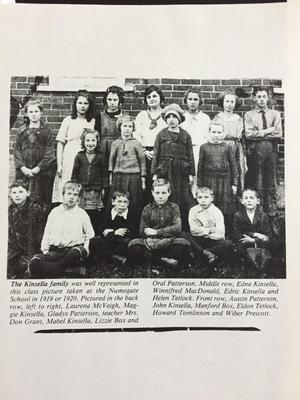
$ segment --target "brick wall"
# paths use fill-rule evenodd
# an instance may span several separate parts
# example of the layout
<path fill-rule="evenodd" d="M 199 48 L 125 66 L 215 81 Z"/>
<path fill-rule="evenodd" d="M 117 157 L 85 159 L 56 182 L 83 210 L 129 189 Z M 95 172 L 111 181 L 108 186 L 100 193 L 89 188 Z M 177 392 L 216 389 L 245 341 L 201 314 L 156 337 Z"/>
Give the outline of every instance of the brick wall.
<path fill-rule="evenodd" d="M 273 79 L 178 79 L 161 78 L 155 79 L 131 78 L 126 78 L 125 83 L 133 85 L 133 91 L 126 92 L 124 109 L 134 116 L 141 110 L 145 108 L 143 101 L 143 93 L 146 87 L 150 84 L 155 84 L 159 86 L 163 92 L 166 98 L 165 103 L 169 104 L 173 102 L 183 105 L 184 92 L 192 86 L 196 86 L 200 88 L 204 102 L 201 108 L 206 113 L 212 118 L 221 110 L 216 103 L 217 96 L 228 87 L 233 89 L 243 87 L 245 94 L 241 106 L 236 112 L 242 116 L 247 111 L 253 107 L 254 103 L 251 97 L 253 86 L 263 85 L 269 87 L 277 88 L 281 87 L 281 80 Z M 40 83 L 47 86 L 49 77 L 21 76 L 11 78 L 11 107 L 10 124 L 11 128 L 10 139 L 10 153 L 12 153 L 17 129 L 23 122 L 23 114 L 20 108 L 24 103 L 28 97 L 32 95 L 36 90 L 36 84 Z M 70 114 L 75 92 L 55 92 L 41 91 L 41 85 L 35 95 L 41 99 L 44 109 L 43 119 L 51 128 L 55 136 L 64 117 Z M 283 184 L 284 180 L 284 141 L 282 140 L 278 145 L 278 158 L 277 179 L 278 183 Z M 272 104 L 274 108 L 281 112 L 284 127 L 284 94 L 275 93 L 272 98 Z M 96 110 L 103 109 L 102 102 L 103 92 L 92 92 L 95 98 L 95 104 Z"/>

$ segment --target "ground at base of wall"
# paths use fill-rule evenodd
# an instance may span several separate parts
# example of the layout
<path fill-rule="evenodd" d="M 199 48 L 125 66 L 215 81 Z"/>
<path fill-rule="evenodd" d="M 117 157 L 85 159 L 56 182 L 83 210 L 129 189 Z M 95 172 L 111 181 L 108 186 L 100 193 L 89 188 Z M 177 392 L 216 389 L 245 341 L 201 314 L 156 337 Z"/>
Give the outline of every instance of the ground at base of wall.
<path fill-rule="evenodd" d="M 259 271 L 252 268 L 247 268 L 243 262 L 229 264 L 223 261 L 220 261 L 211 266 L 204 263 L 194 262 L 186 267 L 168 267 L 161 265 L 152 265 L 148 264 L 131 266 L 125 265 L 120 266 L 116 263 L 98 262 L 87 268 L 84 278 L 112 279 L 117 278 L 130 278 L 137 279 L 141 278 L 164 279 L 174 278 L 195 279 L 200 278 L 223 279 L 280 279 L 286 277 L 286 271 L 285 260 L 282 258 L 273 258 L 264 271 Z"/>

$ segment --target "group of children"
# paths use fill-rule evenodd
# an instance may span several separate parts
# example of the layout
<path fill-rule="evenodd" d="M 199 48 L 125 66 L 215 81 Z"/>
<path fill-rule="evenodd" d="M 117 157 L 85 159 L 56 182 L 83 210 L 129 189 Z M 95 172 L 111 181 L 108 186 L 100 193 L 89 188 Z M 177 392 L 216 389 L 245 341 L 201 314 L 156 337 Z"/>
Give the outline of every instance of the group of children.
<path fill-rule="evenodd" d="M 30 99 L 26 106 L 27 125 L 18 133 L 15 148 L 16 181 L 11 187 L 11 203 L 9 213 L 8 277 L 23 277 L 26 270 L 32 278 L 65 276 L 66 270 L 79 275 L 94 261 L 115 258 L 128 267 L 137 262 L 161 263 L 179 268 L 201 259 L 211 266 L 219 257 L 229 261 L 240 256 L 256 264 L 258 250 L 249 251 L 244 249 L 260 249 L 260 259 L 268 259 L 272 235 L 268 219 L 259 203 L 263 200 L 264 209 L 271 217 L 276 213 L 275 192 L 275 142 L 282 135 L 280 113 L 268 108 L 269 93 L 265 87 L 258 87 L 255 94 L 256 107 L 245 114 L 245 134 L 243 119 L 233 111 L 240 101 L 235 93 L 228 91 L 218 99 L 224 110 L 211 122 L 209 117 L 200 110 L 201 94 L 197 88 L 192 88 L 185 94 L 186 112 L 177 103 L 163 107 L 164 96 L 158 86 L 150 85 L 145 91 L 144 99 L 147 109 L 139 113 L 136 118 L 122 112 L 125 91 L 116 86 L 108 87 L 103 99 L 105 111 L 94 116 L 93 97 L 85 89 L 78 92 L 73 104 L 72 115 L 64 119 L 56 139 L 57 143 L 56 155 L 57 167 L 52 196 L 53 208 L 48 217 L 43 237 L 41 238 L 49 205 L 45 199 L 43 173 L 54 158 L 54 142 L 50 130 L 41 121 L 42 106 L 38 100 Z M 31 233 L 24 238 L 25 229 L 31 229 Z M 252 189 L 245 189 L 245 183 L 251 185 Z M 237 242 L 235 247 L 228 237 Z M 240 197 L 242 208 L 237 205 Z M 262 266 L 255 266 L 261 272 Z"/>

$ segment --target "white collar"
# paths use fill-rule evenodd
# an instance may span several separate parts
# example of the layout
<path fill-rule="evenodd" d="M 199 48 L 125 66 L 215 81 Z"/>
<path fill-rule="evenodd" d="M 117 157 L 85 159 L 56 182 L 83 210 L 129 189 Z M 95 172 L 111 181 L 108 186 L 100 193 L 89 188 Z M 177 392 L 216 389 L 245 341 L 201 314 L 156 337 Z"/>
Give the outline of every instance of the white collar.
<path fill-rule="evenodd" d="M 112 208 L 111 213 L 111 217 L 113 221 L 117 215 L 122 216 L 126 221 L 128 213 L 128 208 L 122 213 L 120 214 L 116 212 L 114 208 Z"/>
<path fill-rule="evenodd" d="M 199 203 L 198 206 L 197 204 L 198 208 L 197 213 L 201 213 L 205 211 L 207 212 L 208 211 L 214 208 L 214 204 L 212 202 L 211 205 L 206 209 L 202 208 Z"/>

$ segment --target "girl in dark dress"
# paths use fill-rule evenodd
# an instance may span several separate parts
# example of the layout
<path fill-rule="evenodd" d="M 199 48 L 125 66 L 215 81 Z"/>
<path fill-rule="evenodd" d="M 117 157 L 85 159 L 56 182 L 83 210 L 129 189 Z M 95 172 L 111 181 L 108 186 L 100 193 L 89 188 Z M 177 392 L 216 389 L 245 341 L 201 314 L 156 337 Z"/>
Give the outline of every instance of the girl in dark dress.
<path fill-rule="evenodd" d="M 226 230 L 226 232 L 231 233 L 232 231 L 232 217 L 236 209 L 236 204 L 235 197 L 237 192 L 238 176 L 238 171 L 235 156 L 232 148 L 223 140 L 224 136 L 224 128 L 223 124 L 211 122 L 209 131 L 210 133 L 210 138 L 208 143 L 203 144 L 200 148 L 197 179 L 197 183 L 198 187 L 203 186 L 211 188 L 214 193 L 214 202 L 217 207 L 220 208 L 224 215 Z"/>
<path fill-rule="evenodd" d="M 154 147 L 152 166 L 153 181 L 159 178 L 165 178 L 170 182 L 171 188 L 170 200 L 179 205 L 181 214 L 183 230 L 188 230 L 188 213 L 191 207 L 195 204 L 191 190 L 191 186 L 194 180 L 195 170 L 191 136 L 178 125 L 184 121 L 183 111 L 178 104 L 171 104 L 164 109 L 163 113 L 163 117 L 169 127 L 161 130 L 156 139 Z"/>
<path fill-rule="evenodd" d="M 81 145 L 84 150 L 78 152 L 75 158 L 71 179 L 81 184 L 83 188 L 78 205 L 85 210 L 90 217 L 95 233 L 98 234 L 104 206 L 103 203 L 104 192 L 108 185 L 107 167 L 104 159 L 104 155 L 99 150 L 99 134 L 97 131 L 90 129 L 84 129 L 83 133 L 81 136 Z"/>
<path fill-rule="evenodd" d="M 54 158 L 54 142 L 52 133 L 49 127 L 44 124 L 41 120 L 42 112 L 42 107 L 39 100 L 32 98 L 26 103 L 25 110 L 28 120 L 27 124 L 21 127 L 16 139 L 14 153 L 14 157 L 16 172 L 16 179 L 21 179 L 29 184 L 29 190 L 31 194 L 31 200 L 37 202 L 46 209 L 50 203 L 50 197 L 45 195 L 47 191 L 45 189 L 47 174 L 50 164 Z"/>
<path fill-rule="evenodd" d="M 109 86 L 106 91 L 103 98 L 104 111 L 100 113 L 96 116 L 95 129 L 100 133 L 101 145 L 101 150 L 105 156 L 108 165 L 112 142 L 118 138 L 119 138 L 120 134 L 116 126 L 117 121 L 118 117 L 122 115 L 122 108 L 124 101 L 124 91 L 121 87 L 117 86 Z"/>

